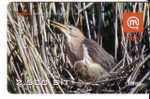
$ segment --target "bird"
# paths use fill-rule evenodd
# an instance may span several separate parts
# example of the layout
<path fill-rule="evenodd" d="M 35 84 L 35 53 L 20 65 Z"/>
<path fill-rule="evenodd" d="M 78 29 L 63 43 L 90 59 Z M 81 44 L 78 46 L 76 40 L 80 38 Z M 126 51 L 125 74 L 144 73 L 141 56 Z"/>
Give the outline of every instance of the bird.
<path fill-rule="evenodd" d="M 101 64 L 93 63 L 85 64 L 85 63 L 81 61 L 77 61 L 74 66 L 74 70 L 78 77 L 80 77 L 81 80 L 87 82 L 95 82 L 100 80 L 104 77 L 106 77 L 110 76 L 110 75 L 107 70 L 104 69 L 103 66 L 99 65 Z"/>
<path fill-rule="evenodd" d="M 113 67 L 115 63 L 113 56 L 110 54 L 101 46 L 95 41 L 91 39 L 85 37 L 83 32 L 79 29 L 74 26 L 66 24 L 64 24 L 54 21 L 50 21 L 50 25 L 54 28 L 58 29 L 59 31 L 65 35 L 65 40 L 66 52 L 69 59 L 72 65 L 73 65 L 73 69 L 75 72 L 79 77 L 82 81 L 90 82 L 94 82 L 99 80 L 102 76 L 107 75 L 109 75 L 109 72 Z"/>

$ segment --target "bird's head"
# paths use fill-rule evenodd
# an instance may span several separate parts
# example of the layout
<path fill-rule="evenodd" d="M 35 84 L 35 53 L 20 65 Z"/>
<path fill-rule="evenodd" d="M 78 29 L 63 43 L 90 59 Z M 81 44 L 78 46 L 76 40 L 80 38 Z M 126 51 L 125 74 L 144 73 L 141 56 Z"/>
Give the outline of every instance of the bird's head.
<path fill-rule="evenodd" d="M 82 32 L 77 28 L 73 26 L 67 25 L 62 24 L 57 22 L 51 21 L 50 25 L 58 29 L 63 33 L 64 33 L 68 41 L 75 40 L 81 40 L 85 38 Z"/>

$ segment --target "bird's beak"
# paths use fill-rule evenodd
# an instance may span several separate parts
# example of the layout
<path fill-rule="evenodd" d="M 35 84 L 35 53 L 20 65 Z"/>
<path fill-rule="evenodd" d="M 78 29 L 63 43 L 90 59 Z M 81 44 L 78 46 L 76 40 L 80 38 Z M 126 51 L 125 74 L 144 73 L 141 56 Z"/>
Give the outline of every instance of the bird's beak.
<path fill-rule="evenodd" d="M 56 28 L 57 28 L 61 31 L 66 35 L 68 35 L 70 33 L 70 29 L 67 27 L 68 26 L 57 22 L 51 21 L 50 20 L 50 25 Z"/>

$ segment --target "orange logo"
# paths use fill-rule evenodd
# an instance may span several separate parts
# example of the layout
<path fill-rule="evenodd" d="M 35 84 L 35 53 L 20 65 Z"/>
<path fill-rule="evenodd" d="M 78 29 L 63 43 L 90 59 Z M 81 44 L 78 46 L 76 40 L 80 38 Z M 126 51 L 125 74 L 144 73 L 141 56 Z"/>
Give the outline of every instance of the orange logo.
<path fill-rule="evenodd" d="M 123 15 L 123 31 L 126 32 L 143 32 L 144 30 L 144 26 L 143 13 L 138 12 L 132 13 L 134 12 L 124 12 Z"/>

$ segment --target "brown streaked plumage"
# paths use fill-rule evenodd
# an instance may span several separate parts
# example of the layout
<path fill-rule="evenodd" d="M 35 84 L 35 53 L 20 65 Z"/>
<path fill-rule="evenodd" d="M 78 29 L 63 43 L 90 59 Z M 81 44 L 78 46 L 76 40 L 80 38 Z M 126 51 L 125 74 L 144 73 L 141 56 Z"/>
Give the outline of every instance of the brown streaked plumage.
<path fill-rule="evenodd" d="M 79 74 L 80 78 L 85 81 L 94 81 L 98 80 L 101 76 L 106 75 L 107 75 L 110 70 L 111 70 L 113 65 L 114 65 L 114 58 L 93 40 L 87 39 L 80 30 L 73 26 L 67 25 L 66 25 L 59 23 L 51 21 L 51 25 L 56 28 L 58 28 L 61 32 L 65 34 L 66 40 L 65 45 L 66 43 L 67 50 L 68 51 L 66 51 L 71 62 L 74 66 L 74 69 L 77 74 Z"/>
<path fill-rule="evenodd" d="M 81 80 L 89 82 L 94 82 L 99 80 L 103 77 L 105 76 L 109 76 L 108 70 L 107 72 L 104 68 L 102 68 L 104 67 L 99 64 L 93 63 L 85 64 L 85 63 L 81 61 L 77 61 L 74 65 L 74 70 L 78 76 L 79 76 Z"/>

